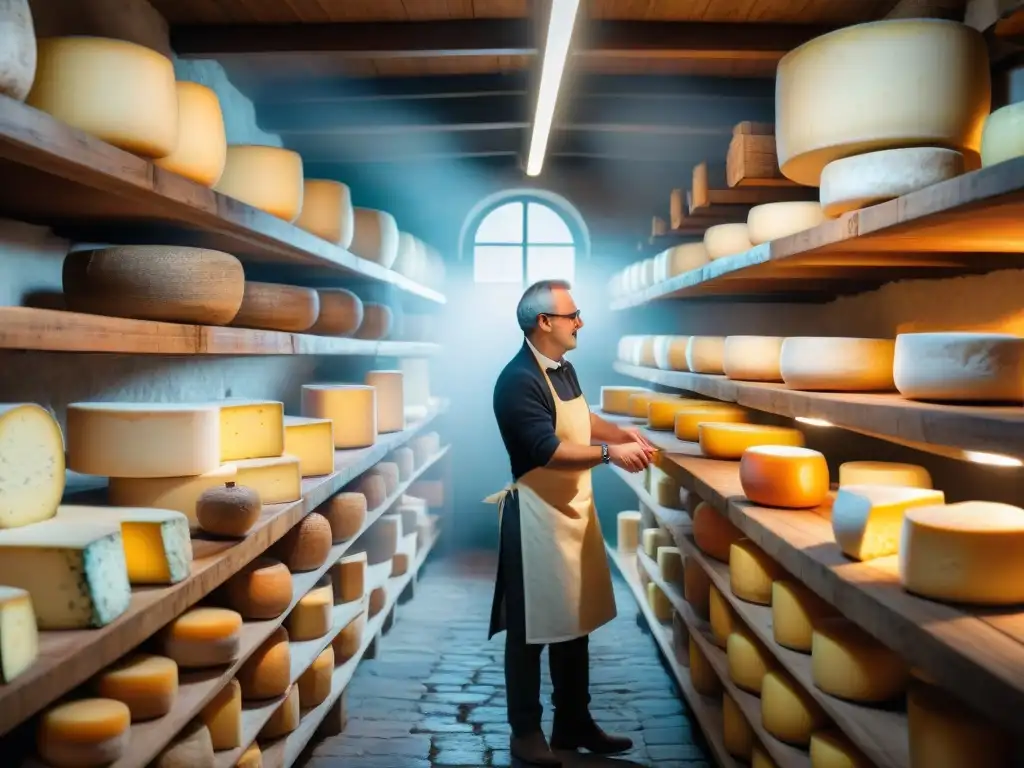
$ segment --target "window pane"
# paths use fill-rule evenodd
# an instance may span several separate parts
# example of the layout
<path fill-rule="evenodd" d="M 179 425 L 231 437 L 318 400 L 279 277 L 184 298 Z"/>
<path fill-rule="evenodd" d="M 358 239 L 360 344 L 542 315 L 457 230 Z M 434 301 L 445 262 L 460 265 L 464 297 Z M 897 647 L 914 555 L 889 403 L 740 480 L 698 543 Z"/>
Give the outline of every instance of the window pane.
<path fill-rule="evenodd" d="M 572 244 L 574 241 L 570 230 L 564 219 L 550 207 L 537 203 L 530 202 L 527 209 L 528 221 L 527 226 L 530 243 L 557 243 Z"/>
<path fill-rule="evenodd" d="M 527 284 L 532 284 L 540 280 L 554 279 L 574 281 L 575 246 L 529 246 L 527 250 Z"/>
<path fill-rule="evenodd" d="M 523 202 L 513 202 L 498 207 L 485 216 L 478 227 L 475 237 L 475 242 L 484 243 L 522 243 L 524 235 L 523 230 Z"/>
<path fill-rule="evenodd" d="M 521 285 L 523 277 L 523 248 L 519 246 L 475 246 L 474 251 L 474 281 L 481 283 L 513 283 Z"/>

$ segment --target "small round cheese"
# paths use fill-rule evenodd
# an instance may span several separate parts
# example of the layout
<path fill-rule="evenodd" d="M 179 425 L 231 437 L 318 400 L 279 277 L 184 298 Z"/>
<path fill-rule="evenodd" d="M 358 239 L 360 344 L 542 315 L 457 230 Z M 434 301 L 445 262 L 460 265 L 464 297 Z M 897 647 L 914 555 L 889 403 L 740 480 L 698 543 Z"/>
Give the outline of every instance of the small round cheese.
<path fill-rule="evenodd" d="M 347 625 L 335 636 L 332 644 L 336 664 L 342 664 L 354 657 L 361 647 L 366 623 L 366 613 L 361 613 Z"/>
<path fill-rule="evenodd" d="M 247 281 L 244 286 L 244 293 L 240 308 L 229 325 L 238 327 L 300 333 L 309 330 L 316 322 L 319 315 L 319 295 L 315 289 L 270 283 Z"/>
<path fill-rule="evenodd" d="M 328 585 L 314 588 L 300 598 L 288 616 L 287 625 L 289 636 L 294 642 L 312 640 L 325 636 L 330 631 L 334 601 L 332 587 Z"/>
<path fill-rule="evenodd" d="M 895 699 L 904 693 L 909 679 L 909 668 L 901 657 L 845 618 L 835 617 L 819 620 L 814 628 L 812 642 L 812 673 L 815 684 L 826 693 L 846 700 L 867 703 L 883 702 Z"/>
<path fill-rule="evenodd" d="M 753 247 L 749 234 L 747 223 L 731 223 L 711 226 L 704 233 L 704 245 L 710 260 L 714 260 L 746 252 Z"/>
<path fill-rule="evenodd" d="M 668 253 L 667 266 L 667 279 L 701 268 L 710 260 L 704 241 L 690 243 L 682 244 L 673 247 Z"/>
<path fill-rule="evenodd" d="M 789 389 L 819 391 L 894 391 L 893 370 L 895 344 L 894 340 L 840 337 L 787 337 L 783 343 L 780 355 L 780 374 Z"/>
<path fill-rule="evenodd" d="M 650 405 L 654 402 L 676 402 L 681 399 L 679 396 L 671 393 L 653 392 L 637 392 L 630 396 L 628 402 L 628 415 L 633 418 L 642 419 L 648 419 Z"/>
<path fill-rule="evenodd" d="M 178 125 L 178 138 L 176 146 L 171 153 L 154 161 L 157 166 L 181 175 L 207 187 L 212 187 L 219 181 L 226 163 L 227 146 L 224 120 L 219 101 L 214 90 L 198 83 L 179 80 L 176 84 Z"/>
<path fill-rule="evenodd" d="M 240 648 L 240 633 L 242 618 L 236 611 L 209 607 L 195 607 L 185 612 L 166 627 L 163 634 L 164 653 L 183 668 L 203 668 L 232 663 L 238 656 Z"/>
<path fill-rule="evenodd" d="M 332 646 L 327 646 L 317 657 L 313 663 L 299 678 L 297 682 L 301 709 L 308 709 L 319 705 L 328 699 L 331 693 L 332 685 L 332 676 L 335 664 L 335 656 Z"/>
<path fill-rule="evenodd" d="M 296 226 L 342 248 L 348 249 L 352 242 L 355 226 L 355 221 L 349 186 L 333 180 L 305 179 L 303 187 L 302 205 L 300 214 L 295 222 Z"/>
<path fill-rule="evenodd" d="M 764 675 L 761 690 L 762 725 L 767 732 L 778 739 L 794 746 L 805 747 L 809 745 L 811 734 L 827 725 L 829 721 L 819 704 L 790 677 L 781 671 L 770 671 Z"/>
<path fill-rule="evenodd" d="M 648 603 L 653 615 L 657 621 L 664 623 L 671 620 L 673 610 L 672 605 L 664 591 L 656 584 L 652 582 L 647 584 L 646 588 Z"/>
<path fill-rule="evenodd" d="M 710 626 L 715 644 L 722 648 L 726 648 L 729 635 L 738 628 L 742 628 L 742 624 L 739 618 L 727 600 L 714 584 L 710 584 L 709 600 Z"/>
<path fill-rule="evenodd" d="M 366 497 L 362 493 L 352 492 L 339 492 L 326 501 L 317 511 L 327 519 L 331 529 L 332 541 L 336 543 L 348 541 L 358 534 L 366 520 L 368 506 Z"/>
<path fill-rule="evenodd" d="M 200 719 L 209 731 L 214 750 L 236 749 L 241 746 L 243 740 L 242 715 L 242 698 L 241 687 L 237 679 L 231 679 L 207 704 L 200 713 Z"/>
<path fill-rule="evenodd" d="M 634 553 L 639 545 L 641 515 L 640 511 L 623 511 L 617 514 L 617 550 L 624 553 Z"/>
<path fill-rule="evenodd" d="M 392 332 L 395 322 L 394 311 L 386 305 L 368 302 L 363 303 L 363 320 L 355 334 L 355 338 L 374 341 L 386 339 Z"/>
<path fill-rule="evenodd" d="M 675 416 L 679 411 L 688 407 L 698 407 L 708 403 L 715 406 L 713 402 L 687 398 L 674 397 L 670 399 L 650 399 L 647 414 L 648 428 L 661 431 L 673 431 L 675 426 Z"/>
<path fill-rule="evenodd" d="M 748 418 L 748 412 L 739 407 L 725 403 L 711 403 L 707 405 L 694 405 L 680 409 L 676 412 L 674 422 L 674 434 L 678 439 L 691 442 L 699 441 L 700 429 L 701 425 L 711 423 L 717 424 L 728 423 L 745 423 Z"/>
<path fill-rule="evenodd" d="M 300 520 L 275 546 L 275 552 L 292 573 L 317 570 L 325 562 L 332 546 L 332 534 L 330 524 L 322 515 L 313 512 Z"/>
<path fill-rule="evenodd" d="M 832 507 L 832 527 L 836 542 L 844 554 L 854 559 L 863 561 L 893 555 L 898 552 L 905 511 L 914 507 L 942 505 L 945 500 L 943 492 L 937 490 L 879 485 L 846 485 L 840 487 Z"/>
<path fill-rule="evenodd" d="M 715 422 L 707 422 L 698 424 L 698 440 L 702 453 L 709 458 L 725 460 L 739 460 L 747 448 L 765 445 L 778 445 L 802 447 L 804 443 L 804 436 L 799 430 L 786 427 L 737 423 Z"/>
<path fill-rule="evenodd" d="M 784 338 L 772 336 L 730 336 L 725 339 L 723 359 L 723 369 L 726 376 L 734 380 L 775 382 L 782 380 L 780 369 L 780 353 Z"/>
<path fill-rule="evenodd" d="M 242 695 L 245 700 L 262 700 L 275 698 L 284 694 L 289 687 L 291 675 L 291 658 L 288 632 L 282 627 L 278 627 L 245 662 L 238 671 L 237 678 L 242 690 Z"/>
<path fill-rule="evenodd" d="M 825 220 L 825 215 L 820 204 L 815 201 L 789 201 L 758 205 L 751 208 L 748 214 L 747 225 L 750 242 L 755 245 L 790 236 L 816 227 Z"/>
<path fill-rule="evenodd" d="M 776 579 L 772 585 L 772 617 L 773 635 L 776 643 L 792 650 L 809 654 L 812 649 L 812 639 L 814 626 L 821 620 L 836 615 L 835 609 L 800 582 L 790 579 Z"/>
<path fill-rule="evenodd" d="M 395 217 L 384 211 L 356 207 L 354 211 L 354 235 L 349 249 L 357 256 L 376 263 L 387 269 L 391 268 L 398 256 L 399 232 Z"/>
<path fill-rule="evenodd" d="M 366 498 L 367 506 L 368 510 L 375 510 L 383 505 L 387 499 L 387 495 L 384 477 L 378 474 L 367 473 L 360 477 L 356 484 L 357 492 L 361 494 Z"/>
<path fill-rule="evenodd" d="M 755 740 L 753 729 L 735 701 L 726 691 L 722 695 L 723 743 L 727 753 L 743 760 L 749 762 Z"/>
<path fill-rule="evenodd" d="M 41 714 L 36 734 L 36 744 L 40 755 L 47 764 L 56 768 L 91 768 L 105 765 L 120 759 L 128 745 L 130 721 L 130 710 L 123 702 L 102 698 L 93 698 L 73 701 L 58 705 Z"/>
<path fill-rule="evenodd" d="M 828 496 L 829 486 L 829 473 L 825 457 L 819 452 L 805 448 L 789 446 L 756 446 L 745 450 L 740 462 L 740 482 L 745 495 L 753 503 L 770 507 L 801 509 L 816 507 L 824 502 Z"/>
<path fill-rule="evenodd" d="M 283 613 L 290 606 L 293 595 L 293 587 L 291 573 L 284 564 L 270 557 L 258 557 L 227 581 L 224 590 L 226 602 L 246 620 L 263 620 L 275 618 Z"/>
<path fill-rule="evenodd" d="M 691 635 L 689 642 L 689 665 L 691 682 L 694 688 L 699 694 L 709 697 L 716 697 L 722 693 L 722 682 L 704 653 Z"/>
<path fill-rule="evenodd" d="M 776 661 L 769 650 L 752 635 L 747 628 L 743 627 L 727 636 L 726 650 L 730 679 L 741 689 L 761 696 L 764 676 L 777 667 Z"/>
<path fill-rule="evenodd" d="M 725 337 L 717 336 L 691 336 L 687 342 L 686 359 L 688 369 L 694 373 L 724 374 L 724 357 Z"/>
<path fill-rule="evenodd" d="M 37 56 L 36 39 L 31 10 L 28 0 L 9 0 L 0 6 L 0 93 L 18 101 L 24 101 L 31 88 L 35 74 Z"/>
<path fill-rule="evenodd" d="M 983 168 L 1024 155 L 1024 102 L 1016 102 L 995 110 L 986 118 L 981 141 L 981 161 Z"/>
<path fill-rule="evenodd" d="M 658 548 L 672 546 L 672 539 L 670 533 L 662 528 L 649 528 L 644 530 L 642 536 L 643 548 L 646 555 L 653 559 L 657 557 L 657 552 Z"/>
<path fill-rule="evenodd" d="M 917 465 L 891 462 L 865 461 L 854 461 L 841 464 L 839 468 L 839 488 L 849 485 L 896 486 L 924 489 L 932 489 L 932 478 L 926 469 Z"/>
<path fill-rule="evenodd" d="M 816 732 L 812 734 L 809 748 L 811 768 L 873 768 L 873 763 L 865 757 L 857 747 L 841 732 L 834 730 Z"/>
<path fill-rule="evenodd" d="M 701 502 L 696 508 L 692 517 L 692 530 L 694 539 L 697 546 L 704 554 L 722 562 L 729 562 L 731 545 L 741 539 L 743 535 L 739 529 L 723 515 L 706 502 Z"/>
<path fill-rule="evenodd" d="M 710 595 L 711 581 L 703 567 L 692 557 L 685 557 L 683 564 L 683 592 L 684 598 L 697 616 L 707 619 L 710 614 Z"/>
<path fill-rule="evenodd" d="M 675 546 L 662 546 L 657 548 L 657 565 L 662 579 L 668 583 L 683 587 L 684 583 L 683 566 L 683 559 L 679 548 Z"/>
<path fill-rule="evenodd" d="M 214 188 L 218 192 L 289 222 L 294 222 L 302 210 L 303 196 L 303 163 L 300 155 L 290 150 L 276 147 L 252 145 L 229 145 L 224 171 Z"/>
<path fill-rule="evenodd" d="M 262 504 L 259 493 L 253 488 L 237 485 L 232 481 L 228 481 L 225 485 L 208 489 L 201 493 L 196 502 L 195 516 L 202 528 L 212 534 L 242 539 L 258 520 L 262 511 Z"/>
<path fill-rule="evenodd" d="M 5 468 L 0 481 L 0 529 L 18 528 L 52 518 L 56 513 L 65 489 L 65 461 L 64 442 L 59 425 L 51 413 L 35 403 L 0 404 L 0 465 Z"/>
<path fill-rule="evenodd" d="M 899 574 L 904 588 L 913 593 L 936 600 L 979 605 L 1009 605 L 1024 602 L 1024 509 L 994 502 L 970 501 L 942 506 L 922 507 L 906 510 L 899 554 Z"/>
<path fill-rule="evenodd" d="M 122 702 L 129 707 L 132 723 L 161 717 L 171 710 L 178 692 L 178 666 L 171 658 L 147 654 L 131 654 L 98 675 L 94 682 L 95 691 L 101 697 Z"/>
<path fill-rule="evenodd" d="M 347 449 L 367 447 L 375 443 L 377 436 L 377 415 L 376 390 L 371 386 L 352 384 L 326 384 L 316 385 L 308 384 L 302 386 L 302 416 L 331 419 L 333 426 L 335 449 Z"/>
<path fill-rule="evenodd" d="M 319 312 L 316 322 L 305 333 L 327 336 L 349 337 L 356 333 L 363 321 L 364 307 L 362 300 L 355 294 L 345 289 L 327 289 L 319 288 L 317 292 L 319 299 Z"/>
<path fill-rule="evenodd" d="M 274 712 L 260 731 L 258 736 L 260 740 L 268 741 L 280 738 L 294 731 L 298 728 L 301 718 L 301 705 L 298 685 L 291 685 L 286 692 L 284 701 Z"/>
<path fill-rule="evenodd" d="M 999 401 L 1020 404 L 1024 401 L 1024 338 L 1008 334 L 990 333 L 948 332 L 900 334 L 896 340 L 894 362 L 894 378 L 897 389 L 905 398 L 954 402 Z"/>
<path fill-rule="evenodd" d="M 785 570 L 768 555 L 747 538 L 733 543 L 730 548 L 729 564 L 731 589 L 734 595 L 745 601 L 757 604 L 770 605 L 772 596 L 772 583 L 785 575 Z"/>
<path fill-rule="evenodd" d="M 907 713 L 910 759 L 908 768 L 959 768 L 964 765 L 973 768 L 1003 768 L 1013 764 L 1013 741 L 1011 736 L 965 705 L 951 694 L 938 687 L 915 681 L 911 684 L 907 699 Z"/>

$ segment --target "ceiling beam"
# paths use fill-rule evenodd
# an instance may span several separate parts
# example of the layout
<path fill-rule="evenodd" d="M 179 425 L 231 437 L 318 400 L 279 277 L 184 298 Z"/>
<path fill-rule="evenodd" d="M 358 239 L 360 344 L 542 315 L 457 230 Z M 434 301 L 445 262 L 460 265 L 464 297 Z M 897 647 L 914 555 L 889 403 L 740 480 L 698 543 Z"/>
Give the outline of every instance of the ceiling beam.
<path fill-rule="evenodd" d="M 966 0 L 900 0 L 889 12 L 884 18 L 888 19 L 937 18 L 960 21 L 964 20 Z"/>

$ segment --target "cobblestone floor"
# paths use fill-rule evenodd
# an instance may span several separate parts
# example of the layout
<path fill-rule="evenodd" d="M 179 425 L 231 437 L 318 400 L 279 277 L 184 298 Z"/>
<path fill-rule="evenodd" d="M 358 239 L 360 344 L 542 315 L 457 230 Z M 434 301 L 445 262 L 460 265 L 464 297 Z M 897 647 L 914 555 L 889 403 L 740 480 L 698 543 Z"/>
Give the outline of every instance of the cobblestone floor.
<path fill-rule="evenodd" d="M 494 554 L 462 555 L 429 563 L 419 582 L 415 600 L 398 607 L 397 621 L 382 643 L 379 659 L 363 661 L 347 691 L 348 726 L 343 734 L 325 740 L 315 750 L 304 768 L 429 768 L 445 766 L 473 767 L 521 765 L 509 756 L 502 658 L 503 634 L 487 642 L 486 636 L 495 567 Z M 624 756 L 603 759 L 581 754 L 565 764 L 570 766 L 709 768 L 713 764 L 668 672 L 663 667 L 653 640 L 637 625 L 635 604 L 624 582 L 615 581 L 619 617 L 591 637 L 592 712 L 599 723 L 611 732 L 628 732 L 636 747 Z M 543 688 L 545 731 L 550 735 L 550 689 L 545 658 Z"/>

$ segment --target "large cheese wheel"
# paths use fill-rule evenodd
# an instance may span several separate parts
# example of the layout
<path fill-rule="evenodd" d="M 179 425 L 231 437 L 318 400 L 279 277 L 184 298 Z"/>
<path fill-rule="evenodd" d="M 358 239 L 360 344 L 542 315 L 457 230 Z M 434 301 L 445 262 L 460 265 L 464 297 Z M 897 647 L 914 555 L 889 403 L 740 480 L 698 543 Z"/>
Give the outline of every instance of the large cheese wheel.
<path fill-rule="evenodd" d="M 748 214 L 747 225 L 750 242 L 755 245 L 786 237 L 816 227 L 826 219 L 820 203 L 813 201 L 787 201 L 759 205 L 752 207 Z"/>
<path fill-rule="evenodd" d="M 691 635 L 689 640 L 690 676 L 694 688 L 699 694 L 709 697 L 716 697 L 722 693 L 722 682 L 709 660 Z"/>
<path fill-rule="evenodd" d="M 230 145 L 227 150 L 227 157 L 223 174 L 215 186 L 216 191 L 289 222 L 295 221 L 301 210 L 303 202 L 303 166 L 301 156 L 290 150 L 268 146 L 248 145 Z"/>
<path fill-rule="evenodd" d="M 895 486 L 924 489 L 932 489 L 932 479 L 928 471 L 923 467 L 913 464 L 873 461 L 852 461 L 841 464 L 839 468 L 839 488 L 849 485 Z"/>
<path fill-rule="evenodd" d="M 731 223 L 711 226 L 704 233 L 704 245 L 710 260 L 714 260 L 738 254 L 750 250 L 753 246 L 749 236 L 748 228 L 746 223 Z"/>
<path fill-rule="evenodd" d="M 725 337 L 715 336 L 691 336 L 688 341 L 686 355 L 687 368 L 695 373 L 724 374 L 724 357 Z"/>
<path fill-rule="evenodd" d="M 1006 605 L 1024 602 L 1024 510 L 1014 506 L 991 502 L 970 501 L 942 506 L 922 507 L 906 510 L 899 554 L 900 580 L 907 591 L 932 599 L 977 605 Z"/>
<path fill-rule="evenodd" d="M 1018 102 L 994 110 L 986 119 L 981 140 L 981 164 L 985 167 L 1024 155 L 1024 102 Z"/>
<path fill-rule="evenodd" d="M 935 147 L 912 147 L 878 151 L 834 160 L 823 168 L 820 180 L 820 204 L 826 215 L 835 218 L 849 211 L 856 210 L 889 200 L 955 177 L 964 172 L 964 156 L 957 151 Z"/>
<path fill-rule="evenodd" d="M 738 528 L 709 504 L 702 501 L 695 509 L 692 519 L 692 529 L 695 542 L 700 550 L 710 557 L 723 562 L 729 562 L 731 545 L 742 538 L 742 534 Z"/>
<path fill-rule="evenodd" d="M 377 428 L 379 433 L 386 433 L 402 431 L 405 427 L 405 416 L 403 386 L 403 374 L 401 370 L 377 370 L 366 373 L 365 384 L 374 387 L 376 391 L 377 415 Z"/>
<path fill-rule="evenodd" d="M 804 438 L 801 432 L 793 428 L 765 425 L 719 422 L 703 422 L 698 425 L 698 440 L 702 453 L 710 458 L 729 460 L 739 460 L 747 448 L 762 445 L 779 445 L 804 446 Z"/>
<path fill-rule="evenodd" d="M 730 679 L 740 688 L 755 695 L 761 695 L 764 676 L 778 666 L 773 654 L 744 627 L 740 627 L 728 636 L 726 644 L 726 652 Z"/>
<path fill-rule="evenodd" d="M 683 588 L 684 598 L 691 607 L 696 615 L 702 618 L 710 618 L 710 595 L 711 581 L 707 573 L 697 560 L 692 557 L 685 557 L 683 564 L 684 587 Z"/>
<path fill-rule="evenodd" d="M 723 691 L 722 702 L 723 736 L 723 742 L 726 752 L 749 763 L 755 741 L 754 732 L 750 724 L 733 698 L 727 693 Z"/>
<path fill-rule="evenodd" d="M 740 479 L 743 490 L 748 499 L 756 504 L 772 507 L 803 509 L 815 507 L 823 503 L 827 498 L 829 489 L 829 473 L 825 457 L 819 452 L 806 448 L 790 446 L 755 446 L 746 450 L 740 461 Z"/>
<path fill-rule="evenodd" d="M 299 217 L 295 221 L 295 225 L 331 243 L 347 249 L 351 244 L 354 232 L 354 215 L 349 186 L 336 181 L 317 179 L 306 179 L 303 184 L 302 207 Z"/>
<path fill-rule="evenodd" d="M 339 449 L 361 448 L 373 445 L 377 437 L 377 416 L 376 391 L 372 386 L 349 384 L 324 384 L 320 385 L 303 385 L 302 390 L 302 416 L 328 419 L 332 420 L 335 447 Z"/>
<path fill-rule="evenodd" d="M 319 313 L 319 296 L 316 290 L 309 288 L 261 282 L 245 281 L 243 298 L 238 312 L 231 322 L 231 326 L 292 332 L 302 332 L 308 330 L 316 323 Z"/>
<path fill-rule="evenodd" d="M 624 511 L 617 514 L 617 548 L 620 552 L 629 553 L 635 553 L 640 543 L 639 537 L 640 535 L 641 513 L 637 511 Z"/>
<path fill-rule="evenodd" d="M 780 353 L 784 338 L 769 336 L 730 336 L 725 339 L 723 359 L 723 370 L 728 378 L 736 380 L 763 381 L 773 382 L 782 380 L 780 369 Z"/>
<path fill-rule="evenodd" d="M 958 402 L 983 401 L 1002 401 L 1020 404 L 1024 399 L 1024 338 L 1007 334 L 987 333 L 950 332 L 901 334 L 895 339 L 894 378 L 896 387 L 905 398 Z"/>
<path fill-rule="evenodd" d="M 361 647 L 363 642 L 367 618 L 366 613 L 362 612 L 342 629 L 332 642 L 332 646 L 335 656 L 335 664 L 342 664 L 355 656 Z"/>
<path fill-rule="evenodd" d="M 837 617 L 820 620 L 814 628 L 812 643 L 812 671 L 815 685 L 825 692 L 842 699 L 864 703 L 874 703 L 894 700 L 905 692 L 909 678 L 909 669 L 905 661 L 895 652 L 885 646 L 852 622 L 844 618 Z"/>
<path fill-rule="evenodd" d="M 671 393 L 643 391 L 632 394 L 629 398 L 628 405 L 628 415 L 635 419 L 649 419 L 649 407 L 652 402 L 659 401 L 666 401 L 675 402 L 679 400 L 679 396 Z"/>
<path fill-rule="evenodd" d="M 969 167 L 976 167 L 983 123 L 990 108 L 991 90 L 987 50 L 981 34 L 963 24 L 934 19 L 897 19 L 849 26 L 812 40 L 787 54 L 779 63 L 776 79 L 775 139 L 779 166 L 784 176 L 802 185 L 818 186 L 822 169 L 833 160 L 883 149 L 913 146 L 942 146 L 961 151 L 969 156 Z"/>
<path fill-rule="evenodd" d="M 312 589 L 300 598 L 287 617 L 287 628 L 290 639 L 296 642 L 312 640 L 323 637 L 330 631 L 334 601 L 332 586 L 329 581 Z"/>
<path fill-rule="evenodd" d="M 706 404 L 688 406 L 676 411 L 674 421 L 674 433 L 677 438 L 684 441 L 697 442 L 699 438 L 701 425 L 708 423 L 739 423 L 746 422 L 748 417 L 747 412 L 741 408 L 729 404 L 710 402 Z"/>
<path fill-rule="evenodd" d="M 815 625 L 822 619 L 836 615 L 835 609 L 800 582 L 789 579 L 777 579 L 772 584 L 772 622 L 774 639 L 778 644 L 795 651 L 810 653 L 812 649 L 812 638 Z"/>
<path fill-rule="evenodd" d="M 233 610 L 200 606 L 191 608 L 166 626 L 162 633 L 163 653 L 174 660 L 181 668 L 200 669 L 230 664 L 237 660 L 240 650 L 240 632 L 242 625 L 242 616 Z"/>
<path fill-rule="evenodd" d="M 808 746 L 812 733 L 826 725 L 829 721 L 819 704 L 788 675 L 780 671 L 769 671 L 763 678 L 761 692 L 762 725 L 767 732 L 783 742 L 802 747 Z"/>
<path fill-rule="evenodd" d="M 837 730 L 817 731 L 811 735 L 809 751 L 811 764 L 811 768 L 872 768 L 873 764 L 847 737 Z"/>
<path fill-rule="evenodd" d="M 709 620 L 714 643 L 720 647 L 726 648 L 729 635 L 743 626 L 741 621 L 726 598 L 713 583 L 709 593 Z"/>
<path fill-rule="evenodd" d="M 845 555 L 861 561 L 890 556 L 897 553 L 903 525 L 904 513 L 914 507 L 942 505 L 945 501 L 943 492 L 937 490 L 877 485 L 842 485 L 836 495 L 832 508 L 832 527 L 836 542 Z"/>
<path fill-rule="evenodd" d="M 379 264 L 389 270 L 398 256 L 399 232 L 395 219 L 391 214 L 384 211 L 365 208 L 354 208 L 354 235 L 349 249 L 359 257 Z"/>
<path fill-rule="evenodd" d="M 907 699 L 907 713 L 909 744 L 909 768 L 959 768 L 964 765 L 973 768 L 1005 768 L 1013 764 L 1013 743 L 1009 735 L 941 688 L 913 680 Z"/>
<path fill-rule="evenodd" d="M 688 370 L 686 359 L 686 352 L 689 336 L 657 336 L 654 343 L 653 353 L 656 366 L 662 370 L 671 370 L 684 371 Z"/>
<path fill-rule="evenodd" d="M 178 110 L 178 138 L 176 146 L 170 154 L 154 161 L 156 165 L 190 179 L 204 186 L 213 187 L 222 176 L 226 162 L 227 148 L 224 120 L 219 101 L 213 90 L 201 84 L 187 81 L 177 81 L 176 86 Z"/>
<path fill-rule="evenodd" d="M 363 303 L 357 295 L 345 289 L 317 289 L 319 300 L 319 312 L 315 323 L 307 329 L 308 333 L 317 335 L 347 337 L 354 335 L 363 321 Z"/>
<path fill-rule="evenodd" d="M 365 522 L 368 508 L 367 498 L 361 493 L 351 492 L 338 492 L 316 510 L 327 519 L 330 525 L 332 533 L 332 540 L 336 543 L 350 540 L 358 534 Z"/>
<path fill-rule="evenodd" d="M 656 363 L 654 355 L 654 348 L 656 337 L 652 335 L 640 336 L 637 346 L 633 349 L 635 357 L 632 363 L 644 367 L 655 367 Z"/>
<path fill-rule="evenodd" d="M 0 93 L 23 102 L 31 89 L 35 74 L 37 57 L 36 39 L 30 6 L 28 0 L 4 0 L 0 5 Z"/>
<path fill-rule="evenodd" d="M 651 391 L 647 388 L 632 386 L 602 386 L 600 393 L 601 410 L 607 413 L 615 415 L 628 415 L 630 398 L 634 394 Z"/>
<path fill-rule="evenodd" d="M 667 264 L 667 277 L 670 278 L 700 268 L 709 262 L 709 255 L 703 241 L 678 245 L 669 250 Z"/>
<path fill-rule="evenodd" d="M 895 345 L 894 340 L 839 337 L 789 337 L 783 342 L 780 355 L 780 373 L 788 388 L 802 390 L 837 391 L 888 391 L 894 389 L 893 368 Z"/>
<path fill-rule="evenodd" d="M 178 108 L 173 65 L 169 59 L 153 50 L 127 41 L 80 36 L 40 38 L 37 42 L 37 61 L 34 83 L 25 103 L 50 114 L 59 120 L 120 148 L 144 157 L 155 158 L 166 156 L 174 150 L 178 140 Z"/>
<path fill-rule="evenodd" d="M 366 340 L 382 340 L 388 337 L 392 332 L 394 324 L 394 313 L 391 308 L 386 305 L 368 302 L 363 303 L 363 318 L 355 334 L 355 338 Z"/>
<path fill-rule="evenodd" d="M 242 265 L 234 256 L 220 251 L 180 246 L 159 246 L 131 245 L 68 253 L 63 264 L 62 285 L 67 308 L 72 311 L 136 319 L 215 325 L 226 325 L 234 319 L 242 305 L 245 283 Z"/>
<path fill-rule="evenodd" d="M 650 399 L 647 411 L 647 425 L 649 429 L 661 431 L 674 431 L 676 415 L 679 411 L 704 405 L 709 403 L 715 405 L 712 401 L 673 397 L 668 399 Z"/>
<path fill-rule="evenodd" d="M 54 517 L 65 488 L 65 462 L 64 443 L 59 426 L 51 414 L 40 406 L 33 403 L 0 405 L 0 465 L 4 468 L 0 476 L 0 529 L 22 527 Z"/>
<path fill-rule="evenodd" d="M 733 543 L 730 548 L 729 562 L 730 568 L 730 584 L 733 594 L 744 601 L 765 605 L 770 605 L 772 597 L 772 583 L 786 574 L 783 568 L 748 538 Z"/>

